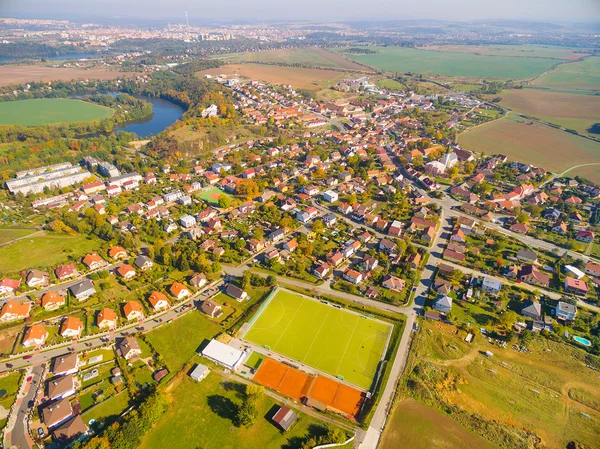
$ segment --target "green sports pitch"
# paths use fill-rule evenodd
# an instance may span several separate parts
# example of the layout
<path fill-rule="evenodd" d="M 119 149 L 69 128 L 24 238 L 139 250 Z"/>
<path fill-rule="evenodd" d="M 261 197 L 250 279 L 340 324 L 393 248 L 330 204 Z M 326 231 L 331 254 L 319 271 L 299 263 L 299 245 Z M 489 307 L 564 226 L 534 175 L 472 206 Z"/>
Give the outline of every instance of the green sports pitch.
<path fill-rule="evenodd" d="M 393 325 L 374 319 L 282 289 L 278 289 L 253 319 L 243 338 L 252 343 L 266 347 L 277 353 L 328 374 L 338 377 L 351 384 L 364 390 L 371 389 L 380 362 L 384 357 Z"/>
<path fill-rule="evenodd" d="M 36 126 L 55 123 L 88 122 L 94 120 L 99 120 L 113 116 L 114 111 L 109 108 L 91 103 L 72 99 L 36 99 L 34 100 L 24 100 L 0 102 L 0 125 L 9 125 Z"/>

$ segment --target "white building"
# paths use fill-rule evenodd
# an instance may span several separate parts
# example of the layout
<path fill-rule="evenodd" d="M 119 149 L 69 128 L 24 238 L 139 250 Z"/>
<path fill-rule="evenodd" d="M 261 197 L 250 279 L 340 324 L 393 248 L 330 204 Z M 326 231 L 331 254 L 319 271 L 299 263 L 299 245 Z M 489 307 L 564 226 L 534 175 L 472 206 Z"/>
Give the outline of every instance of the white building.
<path fill-rule="evenodd" d="M 193 371 L 190 373 L 190 377 L 196 381 L 199 382 L 206 378 L 210 371 L 209 368 L 202 364 L 197 364 Z"/>
<path fill-rule="evenodd" d="M 498 295 L 502 287 L 502 282 L 498 280 L 488 277 L 484 277 L 483 280 L 482 285 L 482 289 L 488 293 L 492 295 Z"/>
<path fill-rule="evenodd" d="M 180 218 L 179 222 L 183 229 L 184 228 L 189 228 L 193 227 L 196 223 L 196 219 L 193 216 L 189 215 L 185 215 Z"/>
<path fill-rule="evenodd" d="M 331 190 L 328 190 L 323 193 L 323 199 L 328 202 L 331 203 L 338 201 L 339 197 L 337 193 Z"/>
<path fill-rule="evenodd" d="M 228 369 L 235 371 L 244 362 L 247 357 L 248 353 L 239 350 L 213 339 L 209 343 L 202 351 L 201 355 L 223 366 Z"/>

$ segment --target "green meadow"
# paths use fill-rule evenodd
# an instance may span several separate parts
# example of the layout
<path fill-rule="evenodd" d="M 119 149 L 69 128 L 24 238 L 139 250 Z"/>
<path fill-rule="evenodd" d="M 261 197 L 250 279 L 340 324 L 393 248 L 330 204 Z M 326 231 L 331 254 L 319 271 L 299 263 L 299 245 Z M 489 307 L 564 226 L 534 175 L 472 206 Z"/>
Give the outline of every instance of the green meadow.
<path fill-rule="evenodd" d="M 113 112 L 110 108 L 78 100 L 70 99 L 37 99 L 33 100 L 24 100 L 4 102 L 0 102 L 0 125 L 9 125 L 36 126 L 55 123 L 59 123 L 84 122 L 104 119 L 112 116 Z"/>

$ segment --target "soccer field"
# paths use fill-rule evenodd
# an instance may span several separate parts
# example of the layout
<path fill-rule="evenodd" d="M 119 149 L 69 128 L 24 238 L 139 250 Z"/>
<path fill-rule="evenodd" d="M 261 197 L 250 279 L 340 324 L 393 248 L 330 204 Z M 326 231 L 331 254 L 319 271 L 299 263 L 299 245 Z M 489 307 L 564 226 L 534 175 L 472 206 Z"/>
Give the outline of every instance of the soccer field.
<path fill-rule="evenodd" d="M 244 339 L 257 345 L 269 347 L 272 351 L 300 362 L 328 374 L 341 377 L 347 382 L 365 390 L 370 390 L 376 374 L 379 362 L 383 359 L 392 328 L 390 324 L 377 320 L 368 318 L 353 312 L 326 304 L 280 288 L 245 334 Z"/>

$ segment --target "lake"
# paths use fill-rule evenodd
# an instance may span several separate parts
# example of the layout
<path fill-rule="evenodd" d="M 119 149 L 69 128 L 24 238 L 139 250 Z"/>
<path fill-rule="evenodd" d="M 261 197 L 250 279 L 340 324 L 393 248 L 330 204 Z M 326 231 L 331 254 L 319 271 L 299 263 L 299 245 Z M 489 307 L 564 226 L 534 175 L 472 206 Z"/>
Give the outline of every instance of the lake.
<path fill-rule="evenodd" d="M 152 116 L 145 119 L 129 122 L 118 127 L 118 130 L 134 133 L 141 138 L 147 138 L 151 136 L 156 135 L 161 132 L 176 121 L 181 118 L 185 110 L 180 106 L 167 100 L 159 98 L 154 98 L 143 96 L 136 97 L 142 99 L 152 104 L 153 108 L 153 112 Z"/>

